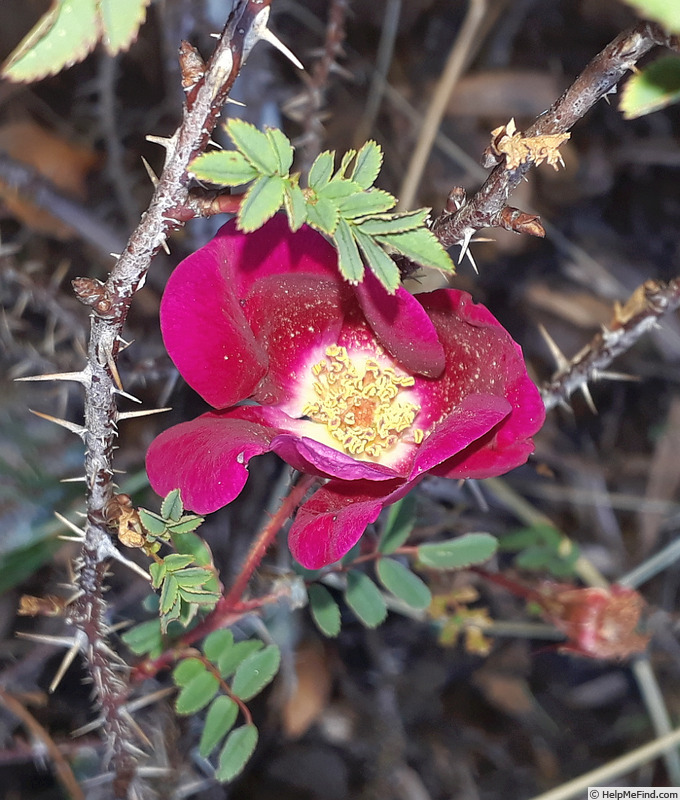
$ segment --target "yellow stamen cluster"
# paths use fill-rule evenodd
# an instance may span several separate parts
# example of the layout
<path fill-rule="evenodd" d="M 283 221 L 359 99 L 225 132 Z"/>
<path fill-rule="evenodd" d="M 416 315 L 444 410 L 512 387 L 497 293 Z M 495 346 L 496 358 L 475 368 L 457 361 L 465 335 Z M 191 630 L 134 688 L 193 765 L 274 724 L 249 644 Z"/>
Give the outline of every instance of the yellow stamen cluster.
<path fill-rule="evenodd" d="M 303 415 L 326 426 L 329 432 L 347 454 L 361 457 L 378 458 L 397 444 L 402 434 L 411 427 L 419 410 L 417 405 L 407 402 L 395 402 L 400 389 L 414 386 L 414 377 L 398 374 L 392 366 L 383 366 L 375 358 L 368 358 L 362 370 L 358 369 L 348 355 L 346 348 L 334 345 L 327 348 L 325 360 L 314 365 L 311 370 L 316 378 L 312 387 L 319 400 L 308 403 L 302 410 Z M 419 443 L 424 437 L 423 430 L 413 429 L 413 441 Z"/>

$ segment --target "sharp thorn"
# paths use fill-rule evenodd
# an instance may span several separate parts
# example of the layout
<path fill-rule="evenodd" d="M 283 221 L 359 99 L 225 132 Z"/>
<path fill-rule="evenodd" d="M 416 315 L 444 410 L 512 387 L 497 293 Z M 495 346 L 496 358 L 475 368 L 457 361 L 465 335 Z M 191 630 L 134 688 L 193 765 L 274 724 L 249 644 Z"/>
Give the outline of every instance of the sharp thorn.
<path fill-rule="evenodd" d="M 124 391 L 120 388 L 114 388 L 113 391 L 115 394 L 140 404 L 142 403 L 142 400 Z"/>
<path fill-rule="evenodd" d="M 82 543 L 86 540 L 84 536 L 79 537 L 75 536 L 59 535 L 58 534 L 57 539 L 64 541 L 72 541 Z"/>
<path fill-rule="evenodd" d="M 69 421 L 54 417 L 50 415 L 30 409 L 29 412 L 41 418 L 59 425 L 76 434 L 83 440 L 88 430 L 84 426 L 73 423 Z"/>
<path fill-rule="evenodd" d="M 304 70 L 304 66 L 291 50 L 272 33 L 268 28 L 264 26 L 257 31 L 259 39 L 267 42 L 270 44 L 281 53 L 294 65 L 299 69 Z"/>
<path fill-rule="evenodd" d="M 99 718 L 88 723 L 74 730 L 70 734 L 72 738 L 77 738 L 86 734 L 92 732 L 96 730 L 104 725 L 104 717 L 99 717 Z"/>
<path fill-rule="evenodd" d="M 88 370 L 65 373 L 55 373 L 33 376 L 20 377 L 13 379 L 17 382 L 57 381 L 73 381 L 78 382 L 84 385 L 89 381 L 90 376 Z"/>
<path fill-rule="evenodd" d="M 248 106 L 244 103 L 240 101 L 235 100 L 229 97 L 228 97 L 226 101 L 226 103 L 231 104 L 233 104 L 244 108 Z M 221 148 L 222 150 L 221 146 L 217 145 Z"/>
<path fill-rule="evenodd" d="M 152 747 L 152 743 L 138 724 L 134 719 L 126 708 L 121 708 L 121 715 L 125 717 L 125 718 L 133 729 L 138 739 L 146 746 L 151 749 Z"/>
<path fill-rule="evenodd" d="M 56 518 L 77 535 L 82 542 L 86 535 L 85 531 L 80 528 L 58 512 L 53 512 Z"/>
<path fill-rule="evenodd" d="M 113 258 L 117 260 L 121 257 L 121 255 L 120 253 L 116 253 L 112 252 L 108 254 Z"/>
<path fill-rule="evenodd" d="M 86 476 L 77 476 L 79 477 L 75 477 L 63 479 L 60 480 L 61 483 L 67 483 L 86 482 Z"/>
<path fill-rule="evenodd" d="M 56 636 L 45 634 L 41 634 L 19 631 L 14 634 L 18 637 L 39 643 L 55 646 L 71 648 L 78 640 L 72 636 Z"/>
<path fill-rule="evenodd" d="M 120 421 L 128 419 L 142 417 L 170 411 L 172 408 L 163 408 L 126 412 L 122 412 L 117 415 L 117 421 Z"/>
<path fill-rule="evenodd" d="M 121 379 L 118 371 L 117 366 L 111 354 L 109 354 L 107 360 L 107 366 L 108 366 L 115 384 L 118 389 L 122 391 L 123 387 Z"/>
<path fill-rule="evenodd" d="M 642 378 L 637 375 L 632 375 L 625 373 L 610 371 L 602 371 L 598 370 L 593 374 L 592 379 L 631 382 L 639 382 Z"/>
<path fill-rule="evenodd" d="M 146 135 L 146 140 L 151 143 L 155 143 L 163 147 L 167 150 L 170 148 L 173 143 L 173 137 L 166 137 L 151 135 Z"/>
<path fill-rule="evenodd" d="M 597 415 L 598 413 L 588 386 L 584 381 L 579 388 L 589 408 L 594 415 Z"/>
<path fill-rule="evenodd" d="M 100 541 L 98 551 L 98 557 L 102 560 L 109 558 L 117 561 L 145 579 L 147 581 L 151 582 L 151 576 L 133 561 L 129 560 L 118 551 L 109 538 Z"/>
<path fill-rule="evenodd" d="M 146 171 L 148 176 L 151 181 L 154 188 L 158 186 L 159 181 L 158 177 L 144 156 L 141 157 L 141 158 Z"/>
<path fill-rule="evenodd" d="M 564 355 L 557 344 L 544 326 L 540 323 L 539 330 L 551 353 L 559 371 L 568 367 L 570 362 Z"/>
<path fill-rule="evenodd" d="M 76 636 L 72 646 L 65 655 L 51 683 L 50 683 L 48 691 L 52 693 L 56 690 L 64 675 L 80 650 L 83 642 L 79 640 L 80 636 Z M 80 635 L 84 637 L 84 633 Z"/>
<path fill-rule="evenodd" d="M 164 251 L 168 256 L 171 255 L 170 249 L 166 238 L 163 238 L 161 242 L 161 246 Z"/>

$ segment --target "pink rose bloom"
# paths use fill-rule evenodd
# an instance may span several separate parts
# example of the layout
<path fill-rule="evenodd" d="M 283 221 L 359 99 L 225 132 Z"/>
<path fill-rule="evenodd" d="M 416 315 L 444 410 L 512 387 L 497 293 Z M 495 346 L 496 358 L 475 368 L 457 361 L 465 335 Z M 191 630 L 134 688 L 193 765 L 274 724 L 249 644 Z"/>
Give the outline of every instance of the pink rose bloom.
<path fill-rule="evenodd" d="M 398 500 L 428 473 L 458 479 L 497 476 L 525 462 L 533 448 L 531 437 L 544 421 L 544 407 L 536 387 L 528 377 L 520 348 L 492 315 L 463 292 L 445 289 L 414 296 L 401 287 L 391 296 L 369 272 L 361 285 L 351 286 L 338 274 L 336 250 L 318 233 L 307 227 L 291 233 L 285 215 L 277 215 L 258 231 L 244 235 L 231 220 L 213 240 L 183 261 L 170 277 L 161 306 L 161 326 L 166 348 L 183 377 L 215 410 L 163 432 L 151 445 L 146 459 L 150 483 L 161 496 L 178 487 L 187 507 L 202 515 L 229 504 L 245 486 L 249 459 L 271 450 L 297 470 L 329 480 L 299 508 L 288 537 L 293 557 L 310 569 L 336 562 L 354 545 L 384 506 Z"/>

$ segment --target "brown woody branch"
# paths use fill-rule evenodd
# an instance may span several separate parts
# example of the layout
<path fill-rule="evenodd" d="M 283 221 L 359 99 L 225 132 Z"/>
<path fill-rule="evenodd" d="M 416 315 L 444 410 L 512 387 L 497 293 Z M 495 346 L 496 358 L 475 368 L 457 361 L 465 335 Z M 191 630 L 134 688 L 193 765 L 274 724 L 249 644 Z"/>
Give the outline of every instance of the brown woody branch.
<path fill-rule="evenodd" d="M 524 138 L 566 133 L 600 99 L 613 90 L 625 74 L 652 48 L 659 45 L 677 46 L 677 37 L 672 37 L 655 23 L 641 22 L 617 37 L 594 58 L 561 97 L 524 132 Z M 528 160 L 513 169 L 507 169 L 504 157 L 495 158 L 498 163 L 478 192 L 466 203 L 456 210 L 447 209 L 433 223 L 432 230 L 446 249 L 457 243 L 467 243 L 478 229 L 501 225 L 509 196 L 532 166 L 533 162 Z"/>
<path fill-rule="evenodd" d="M 104 511 L 113 494 L 113 471 L 112 456 L 118 417 L 116 395 L 122 392 L 115 359 L 123 345 L 122 333 L 133 296 L 143 283 L 152 259 L 172 231 L 180 227 L 187 218 L 180 213 L 187 203 L 190 180 L 188 165 L 205 148 L 232 86 L 248 53 L 260 37 L 259 33 L 266 24 L 271 0 L 240 0 L 236 5 L 205 69 L 188 88 L 183 120 L 172 138 L 163 142 L 167 151 L 165 165 L 148 208 L 105 283 L 101 286 L 82 278 L 77 285 L 79 295 L 86 301 L 92 300 L 91 330 L 87 365 L 78 378 L 85 388 L 85 427 L 82 435 L 86 446 L 87 520 L 76 582 L 80 596 L 69 608 L 68 621 L 76 627 L 78 637 L 84 638 L 83 650 L 96 699 L 102 710 L 112 765 L 116 775 L 115 797 L 126 797 L 136 770 L 137 751 L 133 744 L 135 738 L 134 725 L 122 707 L 129 688 L 112 667 L 112 654 L 106 645 L 107 623 L 103 588 L 108 562 L 112 557 L 124 561 L 112 543 Z"/>
<path fill-rule="evenodd" d="M 615 358 L 630 349 L 642 335 L 654 327 L 660 317 L 680 307 L 680 277 L 666 283 L 650 279 L 638 287 L 623 306 L 616 306 L 613 320 L 570 360 L 566 360 L 540 390 L 547 410 L 566 402 L 575 391 L 585 388 L 588 381 L 600 378 Z"/>

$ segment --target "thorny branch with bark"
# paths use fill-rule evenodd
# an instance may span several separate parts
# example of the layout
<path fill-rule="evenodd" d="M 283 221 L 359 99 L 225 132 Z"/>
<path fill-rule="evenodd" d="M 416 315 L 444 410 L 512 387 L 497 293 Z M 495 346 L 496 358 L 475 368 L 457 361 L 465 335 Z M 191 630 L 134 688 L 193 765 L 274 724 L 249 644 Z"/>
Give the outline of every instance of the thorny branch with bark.
<path fill-rule="evenodd" d="M 186 206 L 190 181 L 187 166 L 206 147 L 228 94 L 250 50 L 265 33 L 271 0 L 241 0 L 236 5 L 210 59 L 193 84 L 188 86 L 182 123 L 171 138 L 161 142 L 166 149 L 166 163 L 149 206 L 105 283 L 79 278 L 74 287 L 79 298 L 92 307 L 91 330 L 86 367 L 79 373 L 61 376 L 82 383 L 85 393 L 85 425 L 76 430 L 86 444 L 85 471 L 87 490 L 87 518 L 75 584 L 78 596 L 68 608 L 67 621 L 76 628 L 74 644 L 83 654 L 102 716 L 113 773 L 115 797 L 127 797 L 136 772 L 137 751 L 134 724 L 123 708 L 128 687 L 115 668 L 117 659 L 106 643 L 108 626 L 103 588 L 110 560 L 126 561 L 113 544 L 104 513 L 114 491 L 112 455 L 118 421 L 126 416 L 117 411 L 116 396 L 125 395 L 116 367 L 117 354 L 125 345 L 121 336 L 133 296 L 142 285 L 154 254 L 163 246 L 169 233 L 180 227 L 186 219 L 179 212 Z"/>

